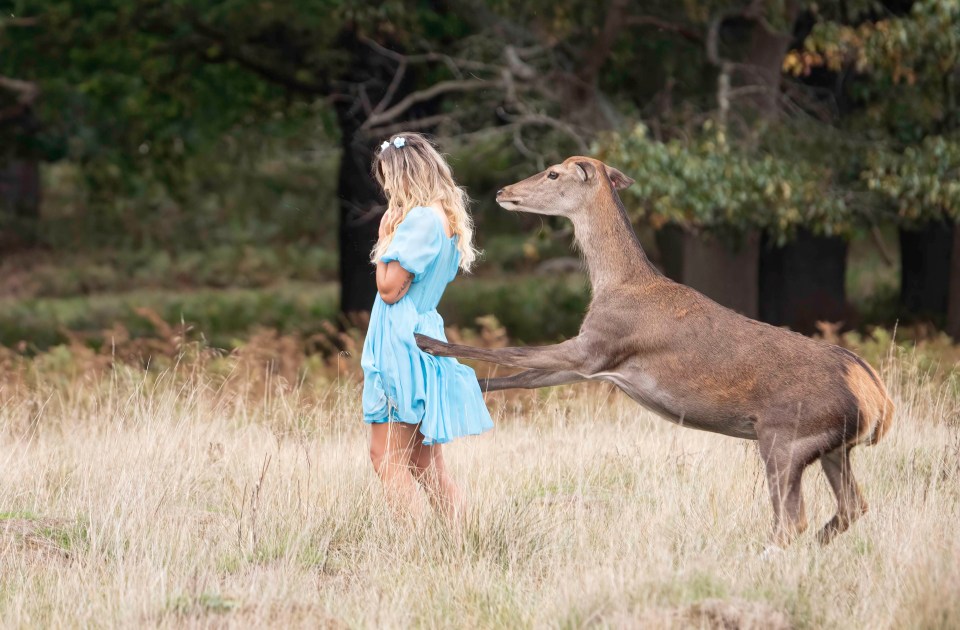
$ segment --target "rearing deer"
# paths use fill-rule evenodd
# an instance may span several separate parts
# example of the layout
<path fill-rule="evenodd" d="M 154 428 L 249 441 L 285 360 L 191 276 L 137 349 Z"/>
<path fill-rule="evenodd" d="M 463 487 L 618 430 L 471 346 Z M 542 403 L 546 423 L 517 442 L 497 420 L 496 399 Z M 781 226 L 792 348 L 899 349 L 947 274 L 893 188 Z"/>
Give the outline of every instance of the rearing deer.
<path fill-rule="evenodd" d="M 526 369 L 518 374 L 482 381 L 485 391 L 515 388 L 535 388 L 592 380 L 610 381 L 644 407 L 680 425 L 757 441 L 765 466 L 774 512 L 773 544 L 786 545 L 807 527 L 800 480 L 806 467 L 819 458 L 838 503 L 838 511 L 817 536 L 824 545 L 868 510 L 850 467 L 850 451 L 855 445 L 875 443 L 891 427 L 894 406 L 875 371 L 857 356 L 845 349 L 752 320 L 721 306 L 692 289 L 667 279 L 650 263 L 632 229 L 616 190 L 630 186 L 634 180 L 597 160 L 574 156 L 560 164 L 497 192 L 497 202 L 506 209 L 569 217 L 588 267 L 594 295 L 578 336 L 553 346 L 484 349 L 446 343 L 417 335 L 419 347 L 430 354 L 486 361 Z"/>

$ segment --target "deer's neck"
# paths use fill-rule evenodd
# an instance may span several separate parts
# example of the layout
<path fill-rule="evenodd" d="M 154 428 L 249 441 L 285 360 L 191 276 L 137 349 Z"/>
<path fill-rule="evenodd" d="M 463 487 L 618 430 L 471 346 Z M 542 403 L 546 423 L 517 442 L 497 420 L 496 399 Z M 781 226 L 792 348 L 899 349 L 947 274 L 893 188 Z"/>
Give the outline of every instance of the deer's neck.
<path fill-rule="evenodd" d="M 594 291 L 624 283 L 632 283 L 654 277 L 660 274 L 646 256 L 619 200 L 614 193 L 611 200 L 606 200 L 572 218 L 576 239 L 585 259 Z"/>

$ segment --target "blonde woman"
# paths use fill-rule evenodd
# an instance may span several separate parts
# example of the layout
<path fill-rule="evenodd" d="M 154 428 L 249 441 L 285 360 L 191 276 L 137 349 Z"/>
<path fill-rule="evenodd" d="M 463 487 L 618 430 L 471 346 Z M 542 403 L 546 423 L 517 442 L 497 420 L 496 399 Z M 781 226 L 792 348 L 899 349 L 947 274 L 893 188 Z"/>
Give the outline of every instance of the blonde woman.
<path fill-rule="evenodd" d="M 459 270 L 468 271 L 475 258 L 472 220 L 467 210 L 467 194 L 454 182 L 450 167 L 431 143 L 416 133 L 402 133 L 384 141 L 374 160 L 373 171 L 389 203 L 380 225 L 379 239 L 372 253 L 378 289 L 363 350 L 362 365 L 364 372 L 363 402 L 364 420 L 371 425 L 371 461 L 392 504 L 415 511 L 418 483 L 424 487 L 434 506 L 450 517 L 460 512 L 461 497 L 444 464 L 441 445 L 461 436 L 478 434 L 494 426 L 484 403 L 474 371 L 452 359 L 431 356 L 419 350 L 414 340 L 414 332 L 445 340 L 443 320 L 435 309 L 447 285 Z"/>

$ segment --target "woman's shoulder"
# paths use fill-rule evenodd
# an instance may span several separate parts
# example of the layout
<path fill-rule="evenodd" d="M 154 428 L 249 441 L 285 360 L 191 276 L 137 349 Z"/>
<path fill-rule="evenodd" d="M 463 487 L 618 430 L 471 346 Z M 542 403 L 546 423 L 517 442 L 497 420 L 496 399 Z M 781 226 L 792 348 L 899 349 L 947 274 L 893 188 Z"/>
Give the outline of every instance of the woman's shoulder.
<path fill-rule="evenodd" d="M 414 206 L 406 215 L 402 222 L 410 222 L 411 224 L 421 228 L 429 228 L 434 229 L 445 235 L 444 221 L 439 215 L 437 210 L 429 206 Z"/>
<path fill-rule="evenodd" d="M 434 219 L 439 222 L 440 221 L 440 217 L 435 209 L 429 206 L 415 206 L 410 209 L 406 216 L 407 219 L 421 220 Z"/>

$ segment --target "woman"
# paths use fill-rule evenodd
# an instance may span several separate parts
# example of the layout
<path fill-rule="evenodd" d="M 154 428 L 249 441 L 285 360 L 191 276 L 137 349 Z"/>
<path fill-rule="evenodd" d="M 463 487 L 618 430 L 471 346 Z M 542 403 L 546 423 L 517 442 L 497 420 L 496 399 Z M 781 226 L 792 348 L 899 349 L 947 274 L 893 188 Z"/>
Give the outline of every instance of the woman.
<path fill-rule="evenodd" d="M 420 351 L 414 340 L 414 332 L 445 340 L 443 321 L 435 309 L 446 286 L 460 269 L 468 271 L 475 258 L 472 221 L 467 210 L 468 196 L 454 181 L 448 164 L 431 143 L 418 134 L 404 133 L 385 141 L 374 159 L 373 172 L 389 203 L 380 225 L 379 240 L 372 254 L 378 290 L 361 359 L 364 372 L 363 404 L 364 420 L 371 425 L 371 459 L 390 501 L 397 507 L 416 511 L 417 482 L 424 486 L 434 506 L 451 518 L 460 512 L 462 499 L 447 470 L 440 445 L 455 438 L 484 432 L 493 426 L 473 370 L 452 359 L 431 356 Z"/>

